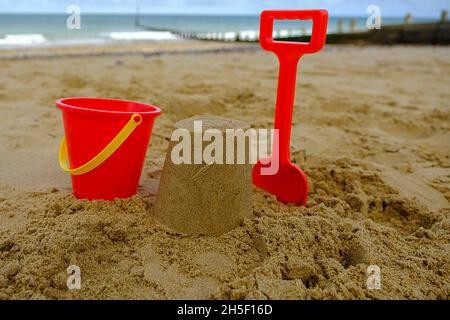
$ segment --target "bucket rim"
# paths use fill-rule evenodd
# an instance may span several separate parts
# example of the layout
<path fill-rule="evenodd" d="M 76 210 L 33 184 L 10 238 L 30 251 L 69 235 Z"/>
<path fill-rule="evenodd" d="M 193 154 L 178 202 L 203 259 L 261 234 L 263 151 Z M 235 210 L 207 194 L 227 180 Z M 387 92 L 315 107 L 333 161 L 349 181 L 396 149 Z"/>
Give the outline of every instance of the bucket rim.
<path fill-rule="evenodd" d="M 66 109 L 75 111 L 88 112 L 92 112 L 105 114 L 116 115 L 131 115 L 137 113 L 144 115 L 152 115 L 157 116 L 161 114 L 161 109 L 155 106 L 148 104 L 136 101 L 123 99 L 101 98 L 95 97 L 67 97 L 56 100 L 56 104 L 58 108 L 62 110 Z M 90 108 L 79 107 L 68 103 L 68 101 L 74 99 L 79 99 L 103 101 L 110 101 L 127 103 L 131 103 L 143 106 L 152 110 L 146 111 L 138 111 L 140 112 L 132 111 L 124 111 L 102 110 L 98 109 Z"/>

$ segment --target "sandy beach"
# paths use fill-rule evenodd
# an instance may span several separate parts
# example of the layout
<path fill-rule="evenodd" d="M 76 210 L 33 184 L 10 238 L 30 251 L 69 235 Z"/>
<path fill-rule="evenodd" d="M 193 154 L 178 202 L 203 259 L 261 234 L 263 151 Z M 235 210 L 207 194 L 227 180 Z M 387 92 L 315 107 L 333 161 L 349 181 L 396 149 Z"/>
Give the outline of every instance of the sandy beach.
<path fill-rule="evenodd" d="M 306 208 L 281 204 L 272 196 L 256 189 L 253 194 L 253 219 L 247 219 L 240 227 L 220 236 L 181 236 L 170 232 L 153 218 L 152 210 L 165 155 L 174 123 L 194 115 L 209 114 L 246 121 L 256 128 L 272 128 L 276 92 L 278 65 L 274 55 L 259 49 L 218 52 L 219 49 L 231 49 L 231 44 L 181 42 L 177 45 L 100 48 L 30 52 L 4 51 L 0 57 L 0 299 L 282 299 L 450 299 L 450 91 L 450 47 L 386 47 L 328 46 L 319 54 L 303 57 L 300 62 L 294 111 L 291 150 L 293 160 L 304 169 L 309 178 L 310 190 Z M 137 195 L 130 199 L 109 202 L 76 200 L 71 193 L 70 176 L 59 169 L 57 153 L 63 131 L 60 111 L 53 105 L 56 99 L 70 96 L 88 96 L 137 100 L 160 107 L 164 113 L 156 120 Z M 66 285 L 68 265 L 82 268 L 81 290 L 69 290 Z M 381 273 L 381 290 L 367 289 L 369 265 L 379 266 Z"/>

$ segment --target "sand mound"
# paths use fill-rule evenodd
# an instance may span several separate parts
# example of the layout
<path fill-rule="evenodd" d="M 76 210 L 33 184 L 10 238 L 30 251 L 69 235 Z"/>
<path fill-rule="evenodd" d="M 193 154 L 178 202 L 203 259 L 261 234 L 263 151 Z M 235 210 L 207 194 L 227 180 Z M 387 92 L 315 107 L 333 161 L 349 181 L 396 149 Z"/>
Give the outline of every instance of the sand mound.
<path fill-rule="evenodd" d="M 245 221 L 241 227 L 219 237 L 180 236 L 169 232 L 157 224 L 151 214 L 153 196 L 142 191 L 132 199 L 111 202 L 97 201 L 92 202 L 76 200 L 72 195 L 60 192 L 30 195 L 39 204 L 22 207 L 27 213 L 28 224 L 24 231 L 8 236 L 2 235 L 0 246 L 2 269 L 1 287 L 2 297 L 29 298 L 227 298 L 235 299 L 254 298 L 287 299 L 322 298 L 446 298 L 448 293 L 450 224 L 448 212 L 432 213 L 415 202 L 404 199 L 382 182 L 378 175 L 362 166 L 344 159 L 306 169 L 312 180 L 312 196 L 306 208 L 291 207 L 279 203 L 271 196 L 256 190 L 253 202 L 255 219 Z M 82 291 L 67 291 L 65 269 L 72 264 L 80 266 L 82 273 Z M 381 266 L 383 290 L 366 290 L 367 265 Z M 17 203 L 16 199 L 2 201 L 2 210 Z"/>

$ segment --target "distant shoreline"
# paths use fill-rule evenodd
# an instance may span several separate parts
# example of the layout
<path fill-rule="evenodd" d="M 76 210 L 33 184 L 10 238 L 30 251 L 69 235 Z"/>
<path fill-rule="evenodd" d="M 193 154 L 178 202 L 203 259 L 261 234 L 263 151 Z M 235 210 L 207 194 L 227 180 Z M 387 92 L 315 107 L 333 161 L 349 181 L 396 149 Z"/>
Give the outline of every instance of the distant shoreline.
<path fill-rule="evenodd" d="M 0 60 L 15 60 L 38 59 L 78 58 L 80 57 L 129 56 L 142 56 L 147 57 L 163 55 L 203 53 L 226 52 L 251 51 L 260 49 L 259 45 L 254 43 L 241 43 L 205 42 L 193 40 L 173 43 L 167 42 L 137 42 L 132 44 L 100 45 L 90 45 L 70 47 L 49 47 L 47 48 L 39 47 L 31 49 L 27 48 L 4 50 L 0 50 Z"/>

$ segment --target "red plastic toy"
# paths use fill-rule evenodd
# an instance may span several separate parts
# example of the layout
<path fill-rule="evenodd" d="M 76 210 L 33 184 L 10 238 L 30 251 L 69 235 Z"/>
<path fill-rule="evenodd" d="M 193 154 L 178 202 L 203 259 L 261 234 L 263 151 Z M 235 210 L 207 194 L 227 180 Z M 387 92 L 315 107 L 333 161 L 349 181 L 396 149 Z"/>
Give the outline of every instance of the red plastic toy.
<path fill-rule="evenodd" d="M 253 167 L 253 181 L 254 185 L 277 196 L 277 200 L 287 203 L 292 203 L 298 205 L 305 205 L 307 200 L 308 188 L 307 178 L 303 171 L 290 161 L 290 142 L 293 106 L 294 101 L 297 67 L 299 59 L 305 54 L 310 54 L 320 51 L 325 44 L 328 18 L 328 12 L 324 10 L 271 10 L 261 12 L 260 33 L 260 44 L 263 49 L 274 52 L 277 56 L 279 61 L 279 76 L 274 128 L 278 130 L 279 140 L 274 138 L 272 156 L 268 159 L 262 159 Z M 278 41 L 272 39 L 274 19 L 283 20 L 312 20 L 313 24 L 311 39 L 309 43 Z M 273 161 L 278 161 L 278 171 L 272 175 L 264 173 L 264 169 L 275 167 Z"/>
<path fill-rule="evenodd" d="M 138 102 L 110 99 L 76 97 L 57 100 L 56 104 L 62 111 L 65 134 L 60 146 L 59 156 L 61 168 L 71 174 L 74 195 L 78 198 L 91 200 L 96 199 L 112 200 L 116 198 L 128 198 L 136 193 L 145 157 L 155 118 L 162 112 L 159 108 Z"/>

